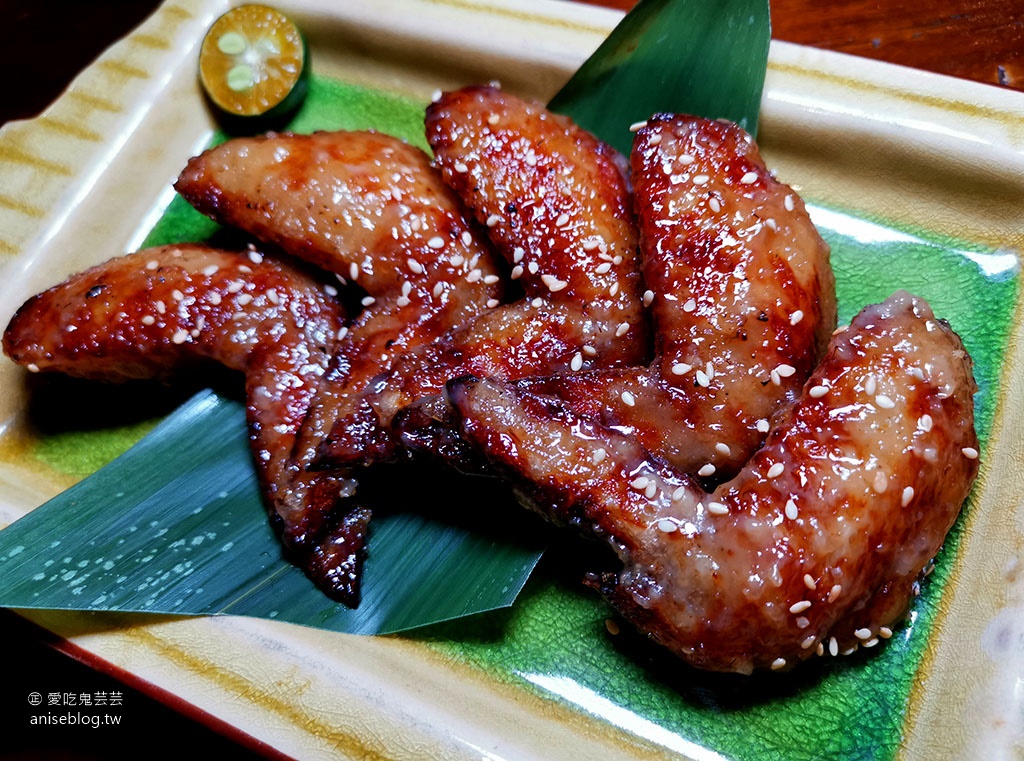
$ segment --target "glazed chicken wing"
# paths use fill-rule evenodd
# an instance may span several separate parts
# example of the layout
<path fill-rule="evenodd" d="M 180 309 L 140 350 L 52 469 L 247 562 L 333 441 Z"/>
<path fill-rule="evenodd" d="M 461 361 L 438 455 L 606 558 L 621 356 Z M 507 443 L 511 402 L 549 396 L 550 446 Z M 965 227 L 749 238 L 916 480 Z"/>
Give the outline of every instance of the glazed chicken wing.
<path fill-rule="evenodd" d="M 350 605 L 355 604 L 369 509 L 353 502 L 357 481 L 345 470 L 309 470 L 318 445 L 341 419 L 354 439 L 361 465 L 394 457 L 396 442 L 361 393 L 370 380 L 389 369 L 397 355 L 437 338 L 498 302 L 502 283 L 487 244 L 421 150 L 389 136 L 373 132 L 322 132 L 311 135 L 282 134 L 231 140 L 192 159 L 175 184 L 176 189 L 198 209 L 220 223 L 236 227 L 340 276 L 364 291 L 363 308 L 338 345 L 292 452 L 292 488 L 278 492 L 279 511 L 301 517 L 287 541 L 307 553 L 306 572 L 326 592 Z"/>
<path fill-rule="evenodd" d="M 16 362 L 34 372 L 55 371 L 82 378 L 113 381 L 167 376 L 201 360 L 212 360 L 245 374 L 248 426 L 262 488 L 275 527 L 286 537 L 298 532 L 304 516 L 281 511 L 280 493 L 291 488 L 289 461 L 294 441 L 344 322 L 344 311 L 323 281 L 303 268 L 256 252 L 231 252 L 194 244 L 156 247 L 113 259 L 78 274 L 27 301 L 10 322 L 3 335 L 3 351 Z"/>
<path fill-rule="evenodd" d="M 748 673 L 757 668 L 784 669 L 815 655 L 834 655 L 877 644 L 905 612 L 918 578 L 940 548 L 978 471 L 978 443 L 974 429 L 972 364 L 959 339 L 921 300 L 900 292 L 882 304 L 866 308 L 832 340 L 826 357 L 804 386 L 797 403 L 778 416 L 765 444 L 735 478 L 709 493 L 631 437 L 573 412 L 559 402 L 495 380 L 460 379 L 449 383 L 449 397 L 460 422 L 461 436 L 515 483 L 542 515 L 607 541 L 618 556 L 623 569 L 601 575 L 596 584 L 614 607 L 640 630 L 690 664 L 707 669 Z"/>
<path fill-rule="evenodd" d="M 371 390 L 368 398 L 386 425 L 400 408 L 422 397 L 437 394 L 448 379 L 468 372 L 508 378 L 636 362 L 648 352 L 646 318 L 642 307 L 631 196 L 620 157 L 612 149 L 561 116 L 492 87 L 473 87 L 444 94 L 427 110 L 427 136 L 443 176 L 483 226 L 511 268 L 511 277 L 524 292 L 520 300 L 487 312 L 433 342 L 408 352 Z M 362 458 L 357 426 L 340 420 L 320 450 L 322 464 L 348 463 Z"/>

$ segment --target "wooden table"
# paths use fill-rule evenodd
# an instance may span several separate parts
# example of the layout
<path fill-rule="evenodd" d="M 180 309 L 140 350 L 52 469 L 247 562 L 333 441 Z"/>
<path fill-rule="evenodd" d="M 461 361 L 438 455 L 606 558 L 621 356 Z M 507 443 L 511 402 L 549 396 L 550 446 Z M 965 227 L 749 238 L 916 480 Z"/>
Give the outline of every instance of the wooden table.
<path fill-rule="evenodd" d="M 772 0 L 773 36 L 777 39 L 859 55 L 1012 89 L 1024 90 L 1024 0 Z M 159 4 L 153 0 L 95 0 L 77 5 L 56 0 L 0 0 L 0 26 L 4 31 L 4 45 L 0 47 L 0 70 L 6 72 L 0 107 L 0 122 L 35 116 L 57 97 L 70 80 L 108 45 L 131 30 Z M 0 640 L 9 659 L 32 665 L 31 682 L 15 677 L 0 690 L 7 707 L 23 706 L 29 687 L 50 679 L 54 689 L 125 690 L 125 733 L 122 737 L 125 758 L 136 757 L 128 739 L 140 730 L 155 733 L 167 754 L 216 755 L 224 761 L 239 761 L 259 757 L 149 698 L 50 649 L 48 637 L 14 616 L 0 611 Z M 16 732 L 5 734 L 5 759 L 45 758 L 57 761 L 123 758 L 115 748 L 91 746 L 86 732 L 67 736 L 47 733 L 48 748 L 39 747 L 39 734 L 28 740 Z M 637 0 L 584 0 L 592 4 L 628 11 Z"/>

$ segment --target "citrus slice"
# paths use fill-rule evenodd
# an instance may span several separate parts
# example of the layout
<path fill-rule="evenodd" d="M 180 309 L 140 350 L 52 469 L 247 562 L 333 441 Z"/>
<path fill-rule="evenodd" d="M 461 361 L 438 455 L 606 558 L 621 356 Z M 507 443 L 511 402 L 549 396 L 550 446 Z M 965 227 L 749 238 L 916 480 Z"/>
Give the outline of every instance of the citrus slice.
<path fill-rule="evenodd" d="M 225 115 L 236 120 L 270 120 L 287 117 L 298 108 L 306 94 L 308 77 L 308 51 L 304 38 L 296 24 L 278 10 L 265 5 L 249 4 L 234 8 L 217 19 L 206 34 L 201 47 L 199 61 L 200 82 L 213 106 Z"/>

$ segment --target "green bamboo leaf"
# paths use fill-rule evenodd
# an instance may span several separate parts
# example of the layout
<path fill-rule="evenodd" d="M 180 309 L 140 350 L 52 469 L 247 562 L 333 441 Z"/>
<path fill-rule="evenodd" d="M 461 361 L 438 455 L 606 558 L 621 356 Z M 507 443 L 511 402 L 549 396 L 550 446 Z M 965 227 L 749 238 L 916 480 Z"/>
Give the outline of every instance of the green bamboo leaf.
<path fill-rule="evenodd" d="M 727 118 L 756 135 L 770 40 L 769 0 L 641 0 L 627 15 L 549 104 L 552 109 L 568 116 L 628 156 L 632 141 L 628 126 L 659 112 L 685 113 L 710 118 Z"/>
<path fill-rule="evenodd" d="M 365 604 L 355 611 L 332 602 L 312 586 L 298 569 L 281 559 L 280 545 L 265 518 L 247 439 L 242 405 L 207 391 L 195 396 L 121 457 L 4 530 L 0 536 L 0 601 L 4 607 L 127 611 L 169 614 L 235 614 L 279 619 L 351 633 L 389 633 L 511 605 L 538 560 L 537 542 L 515 541 L 435 518 L 406 513 L 383 514 L 374 524 L 374 547 L 365 567 Z"/>

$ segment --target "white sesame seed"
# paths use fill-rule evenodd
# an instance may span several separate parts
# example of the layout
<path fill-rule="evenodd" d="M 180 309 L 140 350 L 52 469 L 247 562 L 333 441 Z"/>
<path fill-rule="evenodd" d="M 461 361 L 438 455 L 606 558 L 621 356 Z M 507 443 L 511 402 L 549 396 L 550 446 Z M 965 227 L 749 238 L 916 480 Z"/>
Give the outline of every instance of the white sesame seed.
<path fill-rule="evenodd" d="M 362 306 L 369 306 L 375 303 L 375 298 L 371 296 L 365 296 L 361 301 Z"/>
<path fill-rule="evenodd" d="M 803 320 L 804 314 L 802 310 L 795 310 L 790 316 L 790 324 L 795 326 Z"/>
<path fill-rule="evenodd" d="M 236 302 L 239 306 L 243 306 L 247 305 L 252 302 L 253 298 L 251 294 L 246 293 L 238 296 Z"/>
<path fill-rule="evenodd" d="M 882 471 L 880 470 L 876 472 L 873 480 L 872 487 L 875 492 L 879 494 L 884 494 L 888 487 L 888 480 L 887 475 Z"/>
<path fill-rule="evenodd" d="M 779 376 L 784 378 L 792 376 L 796 373 L 796 368 L 790 365 L 786 364 L 780 364 L 776 369 Z"/>
<path fill-rule="evenodd" d="M 729 513 L 729 509 L 727 505 L 719 502 L 709 502 L 707 508 L 709 513 L 716 515 L 724 515 Z"/>
<path fill-rule="evenodd" d="M 828 647 L 830 655 L 834 657 L 838 655 L 838 643 L 836 638 L 834 636 L 830 638 Z"/>
<path fill-rule="evenodd" d="M 570 363 L 570 369 L 575 372 L 578 372 L 582 368 L 583 364 L 583 357 L 581 351 L 574 354 Z"/>
<path fill-rule="evenodd" d="M 181 344 L 185 342 L 189 337 L 189 332 L 183 329 L 179 329 L 174 334 L 171 339 L 174 344 Z"/>
<path fill-rule="evenodd" d="M 757 173 L 753 172 L 748 172 L 740 178 L 740 184 L 752 184 L 756 182 L 758 178 Z"/>
<path fill-rule="evenodd" d="M 895 402 L 889 397 L 886 395 L 880 394 L 875 396 L 875 402 L 877 406 L 883 409 L 891 409 L 895 407 Z"/>
<path fill-rule="evenodd" d="M 276 290 L 272 288 L 266 291 L 266 296 L 270 302 L 276 305 L 280 305 L 280 298 Z"/>
<path fill-rule="evenodd" d="M 602 275 L 608 273 L 611 269 L 612 265 L 608 262 L 603 262 L 595 268 L 595 272 Z"/>
<path fill-rule="evenodd" d="M 717 197 L 711 196 L 708 201 L 708 205 L 712 212 L 717 213 L 721 212 L 721 205 Z"/>
<path fill-rule="evenodd" d="M 812 576 L 809 573 L 804 575 L 803 580 L 805 585 L 808 589 L 812 591 L 816 589 L 816 582 Z"/>
<path fill-rule="evenodd" d="M 716 472 L 716 468 L 713 464 L 707 463 L 698 470 L 698 475 L 704 477 L 708 477 L 712 475 Z"/>
<path fill-rule="evenodd" d="M 591 459 L 594 464 L 599 464 L 606 458 L 607 454 L 606 450 L 602 448 L 597 448 L 593 453 Z"/>
<path fill-rule="evenodd" d="M 500 281 L 500 277 L 494 274 L 490 274 L 483 278 L 483 283 L 488 284 L 486 285 L 491 285 L 495 284 Z"/>
<path fill-rule="evenodd" d="M 670 533 L 675 532 L 678 528 L 677 524 L 673 520 L 666 518 L 662 518 L 656 524 L 658 530 L 664 533 Z"/>
<path fill-rule="evenodd" d="M 862 628 L 855 630 L 854 635 L 857 639 L 866 640 L 870 639 L 873 635 L 872 631 L 868 628 Z"/>
<path fill-rule="evenodd" d="M 464 173 L 468 172 L 468 167 L 465 163 L 461 162 L 456 162 L 454 165 L 454 170 L 458 173 Z"/>
<path fill-rule="evenodd" d="M 523 275 L 524 269 L 522 265 L 516 265 L 510 272 L 510 279 L 518 279 Z"/>
<path fill-rule="evenodd" d="M 807 628 L 811 624 L 808 618 L 803 616 L 799 616 L 793 621 L 798 628 L 803 629 Z"/>
<path fill-rule="evenodd" d="M 806 650 L 813 646 L 817 640 L 816 635 L 810 635 L 801 642 L 801 648 Z"/>
<path fill-rule="evenodd" d="M 835 584 L 830 590 L 826 600 L 829 602 L 834 602 L 838 598 L 842 591 L 842 586 L 839 584 Z"/>
<path fill-rule="evenodd" d="M 692 365 L 685 363 L 680 362 L 672 365 L 671 369 L 671 373 L 678 376 L 684 375 L 692 369 Z"/>
<path fill-rule="evenodd" d="M 497 125 L 500 120 L 500 116 L 497 114 L 492 114 L 488 117 L 487 122 L 492 126 Z"/>
<path fill-rule="evenodd" d="M 647 121 L 645 120 L 643 121 L 639 121 L 632 123 L 629 127 L 629 132 L 636 132 L 642 129 L 647 125 Z"/>
<path fill-rule="evenodd" d="M 891 638 L 892 634 L 893 634 L 892 630 L 888 627 L 883 626 L 879 628 L 878 635 L 879 636 L 885 639 Z"/>
<path fill-rule="evenodd" d="M 686 166 L 692 164 L 695 160 L 694 156 L 687 154 L 682 154 L 677 157 L 677 161 L 682 165 Z"/>
<path fill-rule="evenodd" d="M 683 308 L 684 312 L 693 312 L 696 308 L 696 303 L 694 299 L 690 298 L 683 304 Z"/>
<path fill-rule="evenodd" d="M 766 474 L 767 478 L 773 479 L 777 477 L 783 473 L 785 468 L 784 464 L 780 463 L 775 463 L 771 465 Z"/>
<path fill-rule="evenodd" d="M 649 499 L 653 499 L 657 493 L 658 489 L 658 485 L 656 481 L 651 480 L 647 485 L 644 491 L 645 496 Z"/>
<path fill-rule="evenodd" d="M 184 295 L 179 289 L 174 289 L 171 294 L 173 299 L 180 302 L 184 299 Z"/>
<path fill-rule="evenodd" d="M 655 295 L 653 291 L 648 289 L 644 292 L 643 297 L 643 303 L 645 307 L 650 306 L 654 299 Z"/>
<path fill-rule="evenodd" d="M 357 280 L 360 272 L 357 262 L 352 262 L 349 266 L 349 278 L 352 280 Z"/>
<path fill-rule="evenodd" d="M 966 458 L 971 459 L 976 459 L 979 457 L 979 453 L 977 449 L 973 447 L 964 447 L 961 451 Z"/>
<path fill-rule="evenodd" d="M 631 483 L 630 481 L 630 486 L 637 491 L 641 491 L 645 490 L 649 482 L 649 479 L 643 476 L 635 478 Z"/>
<path fill-rule="evenodd" d="M 415 274 L 423 274 L 424 270 L 423 266 L 417 261 L 415 259 L 409 258 L 407 262 L 408 269 Z M 443 246 L 443 240 L 442 243 Z"/>
<path fill-rule="evenodd" d="M 543 299 L 539 297 L 535 297 L 531 302 L 531 306 L 535 308 L 540 308 L 544 303 Z"/>
<path fill-rule="evenodd" d="M 771 665 L 771 670 L 780 670 L 786 666 L 786 662 L 785 658 L 779 657 L 774 660 Z"/>
<path fill-rule="evenodd" d="M 590 345 L 584 345 L 582 348 L 582 352 L 587 356 L 593 357 L 597 355 L 597 349 Z"/>
<path fill-rule="evenodd" d="M 762 418 L 756 421 L 756 430 L 761 433 L 767 433 L 770 429 L 770 425 L 767 419 Z"/>
<path fill-rule="evenodd" d="M 219 266 L 215 264 L 211 264 L 203 269 L 202 272 L 205 276 L 211 276 L 215 274 L 219 270 Z"/>
<path fill-rule="evenodd" d="M 904 488 L 902 494 L 901 503 L 903 507 L 908 506 L 913 499 L 915 492 L 914 488 L 912 486 L 908 486 Z"/>
<path fill-rule="evenodd" d="M 787 211 L 792 212 L 795 207 L 794 201 L 792 196 L 787 194 L 784 199 L 784 206 Z"/>
<path fill-rule="evenodd" d="M 781 377 L 776 369 L 772 369 L 770 372 L 770 379 L 773 385 L 781 385 Z"/>
<path fill-rule="evenodd" d="M 542 281 L 552 293 L 560 291 L 564 289 L 568 286 L 568 282 L 560 280 L 556 277 L 550 274 L 546 274 L 541 277 Z"/>
<path fill-rule="evenodd" d="M 626 405 L 631 407 L 635 406 L 635 397 L 631 392 L 627 391 L 623 391 L 620 396 L 622 400 Z"/>
<path fill-rule="evenodd" d="M 146 267 L 147 270 L 156 270 L 159 266 L 159 262 L 156 260 L 151 260 L 147 262 Z"/>
<path fill-rule="evenodd" d="M 707 183 L 710 179 L 707 174 L 699 174 L 692 177 L 691 182 L 695 185 L 702 185 Z"/>
<path fill-rule="evenodd" d="M 702 387 L 706 388 L 710 386 L 710 379 L 707 375 L 703 370 L 697 370 L 695 373 L 695 379 L 698 385 Z"/>
<path fill-rule="evenodd" d="M 662 135 L 659 133 L 655 133 L 657 134 L 652 135 L 649 140 L 649 144 L 654 145 L 659 145 L 662 141 Z"/>
<path fill-rule="evenodd" d="M 255 251 L 249 251 L 248 256 L 249 260 L 254 264 L 261 264 L 263 261 L 263 256 L 259 252 Z"/>
<path fill-rule="evenodd" d="M 789 609 L 790 613 L 797 614 L 807 610 L 812 606 L 812 602 L 808 600 L 803 600 L 792 605 Z"/>
<path fill-rule="evenodd" d="M 501 220 L 499 216 L 491 214 L 486 220 L 486 226 L 493 227 L 497 225 Z"/>
<path fill-rule="evenodd" d="M 471 283 L 476 282 L 482 279 L 482 271 L 477 268 L 473 268 L 466 276 L 466 281 Z"/>
<path fill-rule="evenodd" d="M 829 390 L 829 386 L 825 385 L 817 385 L 810 388 L 808 392 L 809 396 L 813 398 L 819 398 L 825 396 Z"/>
<path fill-rule="evenodd" d="M 492 298 L 486 302 L 486 307 L 490 309 L 497 307 L 500 303 L 498 299 Z"/>
<path fill-rule="evenodd" d="M 403 308 L 407 306 L 411 303 L 409 298 L 406 296 L 399 296 L 396 300 L 396 305 L 401 308 Z"/>
<path fill-rule="evenodd" d="M 723 441 L 719 441 L 715 446 L 715 451 L 719 453 L 717 454 L 724 455 L 727 457 L 732 454 L 732 450 L 730 449 L 728 444 Z"/>
<path fill-rule="evenodd" d="M 144 315 L 140 320 L 143 325 L 153 325 L 156 321 L 154 315 Z"/>
<path fill-rule="evenodd" d="M 785 508 L 785 514 L 787 518 L 791 520 L 795 520 L 798 516 L 798 509 L 795 503 L 792 499 L 788 499 L 786 503 Z"/>
<path fill-rule="evenodd" d="M 561 213 L 555 221 L 555 225 L 558 227 L 563 227 L 569 223 L 570 217 L 567 213 Z"/>
<path fill-rule="evenodd" d="M 630 329 L 629 323 L 623 322 L 617 328 L 615 332 L 615 337 L 620 337 L 626 334 Z"/>
<path fill-rule="evenodd" d="M 876 392 L 877 388 L 877 382 L 875 377 L 872 375 L 868 377 L 865 383 L 865 393 L 869 396 L 874 396 Z"/>
<path fill-rule="evenodd" d="M 445 245 L 445 239 L 440 236 L 432 236 L 427 242 L 428 246 L 433 249 L 442 249 Z"/>
<path fill-rule="evenodd" d="M 682 499 L 685 495 L 687 490 L 685 486 L 678 486 L 673 492 L 671 496 L 671 501 L 678 501 Z"/>
<path fill-rule="evenodd" d="M 927 432 L 931 431 L 933 424 L 933 420 L 931 416 L 927 414 L 923 414 L 918 420 L 918 426 L 922 431 Z"/>

